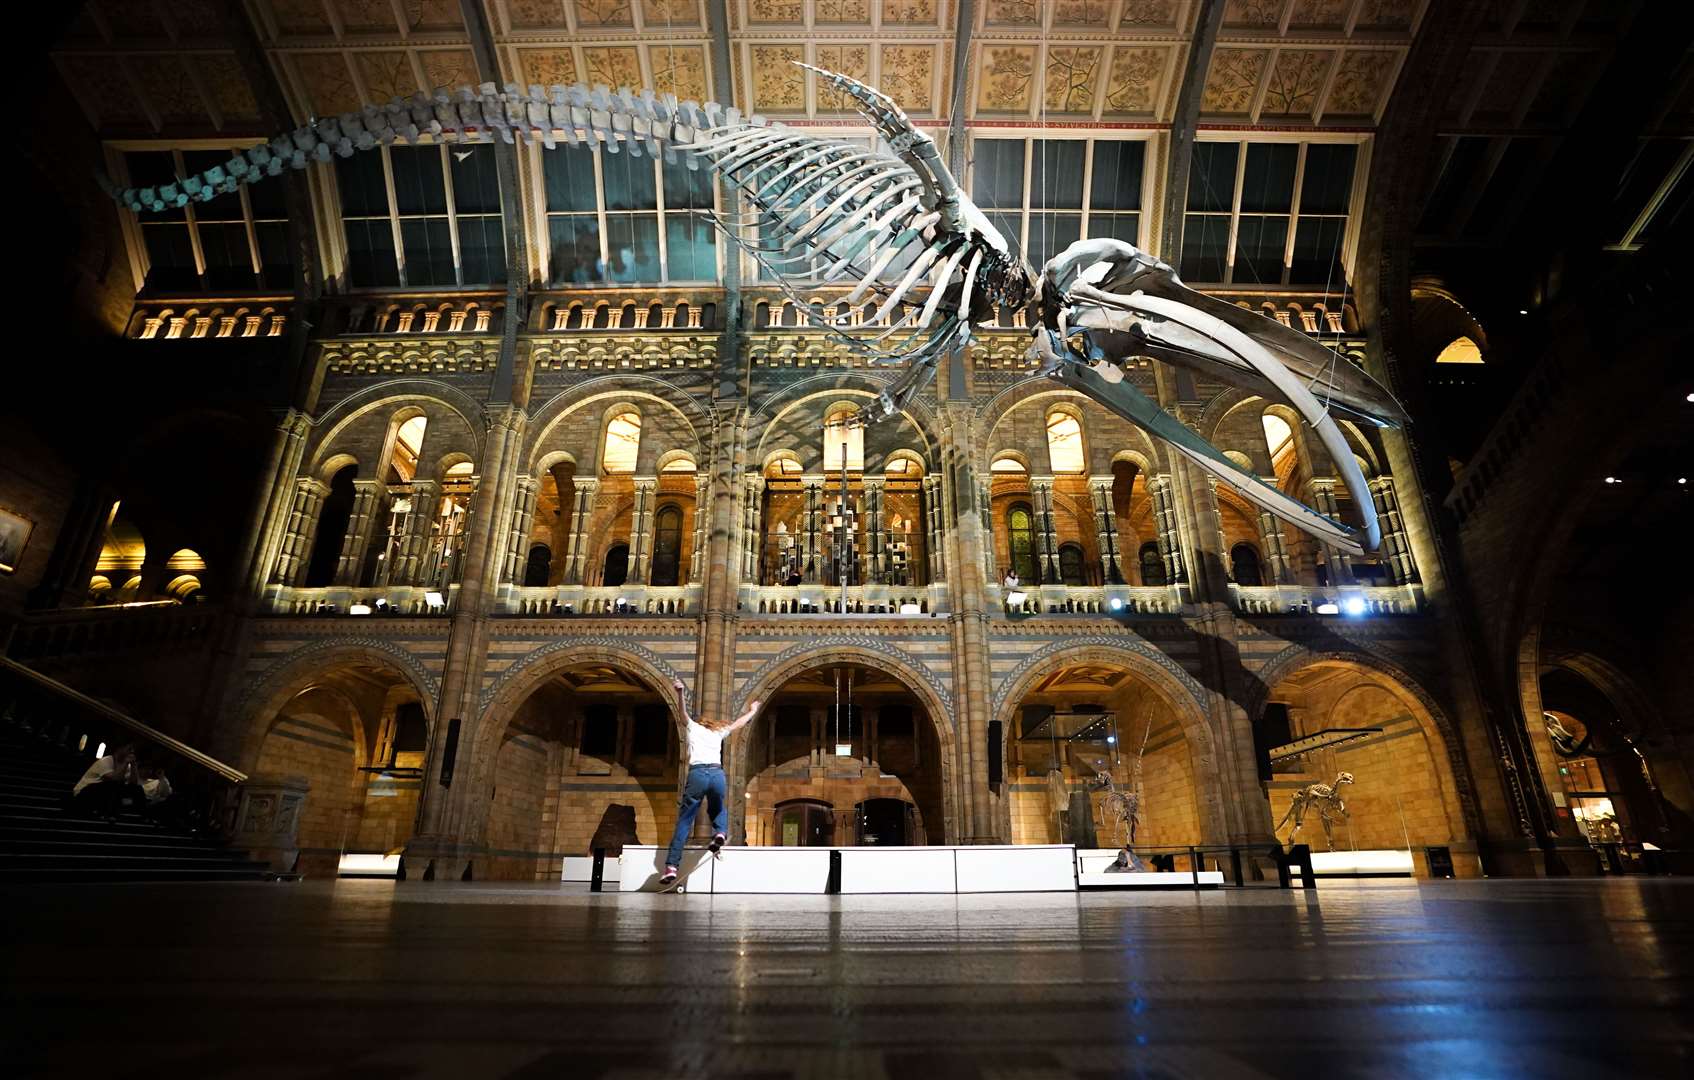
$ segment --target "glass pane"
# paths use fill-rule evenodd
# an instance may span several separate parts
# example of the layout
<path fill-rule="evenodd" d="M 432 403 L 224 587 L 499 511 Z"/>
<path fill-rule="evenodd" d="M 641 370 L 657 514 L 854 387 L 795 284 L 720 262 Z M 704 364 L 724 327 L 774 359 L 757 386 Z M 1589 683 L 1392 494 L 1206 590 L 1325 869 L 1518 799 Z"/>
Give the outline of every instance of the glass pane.
<path fill-rule="evenodd" d="M 1190 214 L 1185 216 L 1181 276 L 1189 282 L 1222 282 L 1228 236 L 1229 220 L 1226 215 L 1206 215 Z"/>
<path fill-rule="evenodd" d="M 1345 218 L 1308 218 L 1302 217 L 1297 228 L 1289 283 L 1308 284 L 1331 283 L 1339 287 L 1345 284 L 1340 259 L 1345 227 Z"/>
<path fill-rule="evenodd" d="M 461 213 L 484 214 L 500 214 L 501 208 L 494 148 L 490 145 L 473 144 L 448 147 L 453 184 L 455 208 Z"/>
<path fill-rule="evenodd" d="M 173 184 L 178 180 L 173 155 L 168 151 L 127 152 L 125 158 L 129 173 L 131 185 L 137 188 L 156 187 L 167 184 Z M 144 210 L 139 215 L 143 221 L 159 221 L 182 220 L 187 216 L 182 208 L 170 207 L 162 211 Z"/>
<path fill-rule="evenodd" d="M 661 163 L 665 202 L 668 209 L 710 209 L 714 206 L 711 175 L 705 168 L 689 170 L 679 157 L 677 164 Z"/>
<path fill-rule="evenodd" d="M 349 220 L 345 222 L 348 251 L 348 271 L 353 285 L 367 287 L 399 285 L 399 277 L 390 222 L 384 218 Z"/>
<path fill-rule="evenodd" d="M 445 182 L 442 169 L 441 148 L 436 146 L 410 147 L 393 146 L 389 148 L 392 161 L 394 187 L 397 210 L 402 215 L 425 214 L 443 214 L 447 211 Z"/>
<path fill-rule="evenodd" d="M 506 282 L 503 219 L 500 215 L 472 216 L 460 215 L 458 222 L 463 279 L 466 284 L 500 284 Z"/>
<path fill-rule="evenodd" d="M 215 197 L 207 202 L 192 202 L 197 220 L 201 222 L 216 221 L 244 221 L 244 214 L 239 193 L 233 191 Z M 186 170 L 191 175 L 198 175 L 213 166 L 222 165 L 232 155 L 222 151 L 184 151 L 183 156 Z"/>
<path fill-rule="evenodd" d="M 674 281 L 714 281 L 718 275 L 716 259 L 716 233 L 712 225 L 702 216 L 690 214 L 666 214 L 666 238 L 668 258 L 668 277 Z"/>
<path fill-rule="evenodd" d="M 548 219 L 549 239 L 549 278 L 551 284 L 584 284 L 599 281 L 600 247 L 598 221 L 591 215 L 550 215 Z"/>
<path fill-rule="evenodd" d="M 249 290 L 255 287 L 255 281 L 245 224 L 241 222 L 223 223 L 199 223 L 199 235 L 206 268 L 206 282 L 209 288 L 219 290 Z"/>
<path fill-rule="evenodd" d="M 1293 182 L 1299 148 L 1293 144 L 1250 144 L 1247 149 L 1242 188 L 1241 211 L 1246 212 L 1287 213 L 1292 206 Z"/>
<path fill-rule="evenodd" d="M 645 156 L 637 158 L 627 153 L 605 154 L 602 159 L 606 206 L 609 211 L 650 210 L 658 207 L 653 161 Z"/>
<path fill-rule="evenodd" d="M 287 224 L 283 222 L 260 222 L 254 227 L 261 261 L 261 282 L 264 287 L 272 289 L 288 289 L 293 287 L 293 253 Z"/>
<path fill-rule="evenodd" d="M 560 146 L 551 150 L 544 150 L 542 154 L 547 210 L 552 211 L 596 211 L 596 185 L 593 166 L 593 151 L 583 146 L 576 147 Z"/>
<path fill-rule="evenodd" d="M 1239 149 L 1239 144 L 1198 142 L 1194 145 L 1189 178 L 1187 208 L 1192 211 L 1230 211 L 1233 199 L 1235 171 Z"/>
<path fill-rule="evenodd" d="M 1022 209 L 1023 181 L 1025 147 L 1023 139 L 975 139 L 971 198 L 981 207 L 1006 207 Z M 1007 238 L 1015 242 L 1015 230 Z"/>
<path fill-rule="evenodd" d="M 286 187 L 282 176 L 246 185 L 245 189 L 250 209 L 255 220 L 282 220 L 288 217 L 286 206 Z M 234 154 L 223 156 L 225 161 Z"/>
<path fill-rule="evenodd" d="M 147 288 L 154 290 L 175 291 L 195 290 L 199 284 L 187 223 L 158 222 L 144 224 L 142 231 L 150 265 L 145 283 Z"/>
<path fill-rule="evenodd" d="M 379 152 L 361 152 L 348 157 L 336 159 L 336 169 L 344 217 L 386 216 L 389 211 L 382 157 Z M 260 183 L 281 183 L 280 178 Z"/>
<path fill-rule="evenodd" d="M 401 233 L 405 263 L 407 284 L 411 286 L 429 286 L 452 285 L 456 283 L 449 225 L 445 218 L 410 218 L 401 221 Z"/>
<path fill-rule="evenodd" d="M 1081 215 L 1074 213 L 1032 213 L 1030 217 L 1028 247 L 1028 258 L 1035 267 L 1042 267 L 1047 261 L 1063 251 L 1080 237 Z"/>
<path fill-rule="evenodd" d="M 1329 145 L 1316 144 L 1308 146 L 1301 195 L 1301 213 L 1345 213 L 1349 208 L 1357 148 L 1352 145 Z"/>
<path fill-rule="evenodd" d="M 660 280 L 657 215 L 618 214 L 608 216 L 607 222 L 608 278 L 613 281 L 626 282 L 655 282 Z"/>
<path fill-rule="evenodd" d="M 1240 218 L 1233 274 L 1234 283 L 1281 284 L 1283 260 L 1287 237 L 1288 221 L 1287 217 L 1257 216 L 1243 214 Z"/>
<path fill-rule="evenodd" d="M 1081 209 L 1086 144 L 1079 140 L 1039 140 L 1034 143 L 1035 157 L 1032 163 L 1031 180 L 1031 207 L 1051 209 Z"/>
<path fill-rule="evenodd" d="M 1145 143 L 1139 141 L 1095 142 L 1090 196 L 1092 209 L 1138 210 L 1140 206 L 1141 188 L 1145 154 Z"/>
<path fill-rule="evenodd" d="M 1139 244 L 1139 213 L 1103 213 L 1095 212 L 1090 215 L 1088 232 L 1091 237 L 1108 237 L 1117 239 L 1133 244 Z"/>
<path fill-rule="evenodd" d="M 989 220 L 1014 251 L 1019 250 L 1021 241 L 1020 236 L 1022 216 L 1021 212 L 992 211 L 985 213 Z"/>

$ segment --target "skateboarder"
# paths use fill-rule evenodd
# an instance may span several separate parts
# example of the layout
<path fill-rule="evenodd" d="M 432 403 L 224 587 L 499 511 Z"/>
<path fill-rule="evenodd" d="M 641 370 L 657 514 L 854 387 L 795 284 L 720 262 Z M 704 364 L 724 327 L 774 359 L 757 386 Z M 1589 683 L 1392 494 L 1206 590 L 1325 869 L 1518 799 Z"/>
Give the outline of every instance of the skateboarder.
<path fill-rule="evenodd" d="M 706 801 L 714 829 L 714 836 L 709 849 L 715 854 L 725 841 L 728 823 L 726 781 L 722 766 L 722 743 L 725 737 L 754 718 L 760 707 L 760 701 L 751 701 L 746 711 L 731 724 L 717 728 L 698 722 L 689 714 L 685 684 L 677 679 L 674 684 L 679 696 L 679 704 L 686 724 L 689 767 L 683 793 L 680 799 L 677 823 L 668 851 L 665 869 L 659 883 L 668 886 L 677 879 L 683 849 L 702 801 Z"/>

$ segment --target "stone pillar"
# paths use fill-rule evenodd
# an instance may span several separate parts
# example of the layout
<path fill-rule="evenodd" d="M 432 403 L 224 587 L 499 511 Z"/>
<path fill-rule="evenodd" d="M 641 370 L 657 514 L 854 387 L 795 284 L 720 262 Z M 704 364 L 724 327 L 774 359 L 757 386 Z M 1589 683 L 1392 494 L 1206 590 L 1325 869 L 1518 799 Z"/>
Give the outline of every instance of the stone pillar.
<path fill-rule="evenodd" d="M 925 528 L 928 583 L 933 584 L 946 581 L 946 561 L 944 557 L 944 540 L 942 524 L 943 519 L 940 501 L 941 482 L 939 476 L 927 475 L 922 480 L 922 504 Z"/>
<path fill-rule="evenodd" d="M 805 516 L 803 581 L 808 584 L 816 584 L 822 580 L 822 524 L 825 476 L 807 476 L 803 478 L 806 507 Z"/>
<path fill-rule="evenodd" d="M 506 548 L 506 554 L 500 580 L 514 586 L 522 586 L 527 565 L 528 543 L 536 507 L 539 482 L 536 477 L 526 475 L 518 477 Z"/>
<path fill-rule="evenodd" d="M 28 604 L 34 608 L 82 607 L 87 601 L 90 583 L 104 543 L 107 529 L 117 497 L 115 492 L 101 484 L 83 479 L 78 482 L 76 493 L 61 526 L 41 582 L 29 593 Z"/>
<path fill-rule="evenodd" d="M 1109 475 L 1090 476 L 1089 484 L 1096 524 L 1103 585 L 1122 585 L 1126 580 L 1123 573 L 1119 538 L 1113 503 L 1113 477 Z"/>
<path fill-rule="evenodd" d="M 884 504 L 885 482 L 883 478 L 866 476 L 864 480 L 866 550 L 863 554 L 865 563 L 863 581 L 867 584 L 880 585 L 888 582 L 886 553 L 887 541 L 884 531 Z"/>
<path fill-rule="evenodd" d="M 593 514 L 594 501 L 599 485 L 599 479 L 577 477 L 573 479 L 574 502 L 571 531 L 567 542 L 566 565 L 562 583 L 568 585 L 580 585 L 584 583 L 587 557 L 589 519 Z"/>
<path fill-rule="evenodd" d="M 741 550 L 741 571 L 740 580 L 745 583 L 761 584 L 764 543 L 763 496 L 765 481 L 763 477 L 756 474 L 750 474 L 743 477 L 741 524 L 742 539 Z"/>
<path fill-rule="evenodd" d="M 813 706 L 809 712 L 812 735 L 809 762 L 812 767 L 822 767 L 824 752 L 823 748 L 827 743 L 831 752 L 834 752 L 829 729 L 830 710 L 828 706 Z"/>
<path fill-rule="evenodd" d="M 1335 521 L 1341 521 L 1335 493 L 1336 478 L 1314 478 L 1311 483 L 1314 507 L 1317 511 Z M 1329 585 L 1333 587 L 1353 584 L 1355 579 L 1345 555 L 1337 549 L 1324 544 L 1329 576 Z"/>
<path fill-rule="evenodd" d="M 1256 517 L 1264 557 L 1262 562 L 1267 584 L 1276 585 L 1290 585 L 1294 583 L 1293 567 L 1287 551 L 1281 521 L 1275 515 L 1261 509 Z M 1275 487 L 1273 478 L 1264 478 L 1265 484 Z"/>
<path fill-rule="evenodd" d="M 426 480 L 390 490 L 394 498 L 410 498 L 411 510 L 403 523 L 403 530 L 398 539 L 392 565 L 387 567 L 386 584 L 411 585 L 419 582 L 439 497 L 439 484 Z"/>
<path fill-rule="evenodd" d="M 1172 481 L 1169 474 L 1160 474 L 1150 478 L 1147 487 L 1152 498 L 1158 548 L 1165 565 L 1167 583 L 1174 584 L 1188 580 L 1180 538 L 1180 527 L 1176 512 Z"/>
<path fill-rule="evenodd" d="M 977 495 L 980 559 L 984 583 L 998 583 L 1001 579 L 1000 569 L 997 564 L 994 538 L 995 534 L 993 515 L 991 481 L 984 479 L 977 482 Z M 944 484 L 939 500 L 945 511 L 946 489 Z"/>
<path fill-rule="evenodd" d="M 368 552 L 372 527 L 386 527 L 378 521 L 383 501 L 384 487 L 376 480 L 353 480 L 355 494 L 342 540 L 333 582 L 337 585 L 357 585 L 362 564 Z"/>
<path fill-rule="evenodd" d="M 273 584 L 291 586 L 298 583 L 309 558 L 324 498 L 328 493 L 328 487 L 313 477 L 300 477 L 295 482 L 282 541 L 270 579 Z"/>
<path fill-rule="evenodd" d="M 709 515 L 708 506 L 710 495 L 710 473 L 701 471 L 696 473 L 695 498 L 693 509 L 693 527 L 690 559 L 686 584 L 700 585 L 705 560 L 706 526 Z"/>
<path fill-rule="evenodd" d="M 1062 584 L 1063 579 L 1057 552 L 1058 545 L 1054 518 L 1052 496 L 1054 476 L 1037 476 L 1030 479 L 1035 505 L 1036 527 L 1039 533 L 1040 549 L 1038 553 L 1040 560 L 1040 575 L 1042 584 Z"/>
<path fill-rule="evenodd" d="M 1387 567 L 1391 584 L 1398 585 L 1419 583 L 1420 579 L 1391 475 L 1379 475 L 1368 482 L 1381 524 L 1382 538 L 1381 555 Z"/>
<path fill-rule="evenodd" d="M 636 584 L 647 584 L 651 557 L 653 520 L 657 483 L 657 477 L 637 477 L 634 481 L 634 505 L 632 515 L 631 540 L 631 568 L 629 581 Z"/>
<path fill-rule="evenodd" d="M 266 497 L 256 511 L 256 516 L 243 549 L 243 593 L 249 597 L 257 597 L 271 577 L 290 515 L 295 480 L 303 457 L 309 423 L 305 415 L 291 408 L 282 416 L 264 477 Z M 81 588 L 86 589 L 103 542 L 106 516 L 101 516 L 99 538 L 89 558 L 87 572 L 81 576 Z M 109 515 L 110 503 L 108 499 L 105 509 Z"/>

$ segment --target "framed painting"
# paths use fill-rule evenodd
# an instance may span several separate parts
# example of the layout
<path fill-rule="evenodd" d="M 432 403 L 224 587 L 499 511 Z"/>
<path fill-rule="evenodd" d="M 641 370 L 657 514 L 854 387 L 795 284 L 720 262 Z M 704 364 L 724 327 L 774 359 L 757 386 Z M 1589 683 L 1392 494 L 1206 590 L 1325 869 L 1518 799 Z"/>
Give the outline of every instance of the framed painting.
<path fill-rule="evenodd" d="M 0 506 L 0 573 L 15 573 L 34 526 L 33 521 Z"/>

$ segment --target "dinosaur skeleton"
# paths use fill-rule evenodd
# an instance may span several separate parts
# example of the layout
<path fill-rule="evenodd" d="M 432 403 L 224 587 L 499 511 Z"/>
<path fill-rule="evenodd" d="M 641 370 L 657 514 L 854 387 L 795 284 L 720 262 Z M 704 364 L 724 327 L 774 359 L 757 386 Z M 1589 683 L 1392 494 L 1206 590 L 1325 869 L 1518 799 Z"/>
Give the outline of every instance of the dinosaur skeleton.
<path fill-rule="evenodd" d="M 1105 791 L 1100 804 L 1103 819 L 1115 823 L 1119 845 L 1132 849 L 1136 841 L 1142 815 L 1143 793 L 1143 780 L 1142 763 L 1152 725 L 1150 710 L 1144 726 L 1142 745 L 1131 766 L 1128 790 L 1119 792 L 1110 773 L 1103 768 L 1106 763 L 1102 760 L 1094 764 L 1096 775 L 1093 785 L 1095 789 Z"/>
<path fill-rule="evenodd" d="M 1350 772 L 1340 771 L 1332 784 L 1315 783 L 1304 786 L 1296 791 L 1288 810 L 1276 827 L 1277 831 L 1292 818 L 1295 826 L 1288 839 L 1291 846 L 1300 832 L 1306 812 L 1316 807 L 1329 850 L 1334 851 L 1333 828 L 1333 817 L 1337 815 L 1346 818 L 1351 817 L 1339 793 L 1341 786 L 1354 784 L 1354 778 Z"/>
<path fill-rule="evenodd" d="M 1186 288 L 1171 267 L 1118 240 L 1083 239 L 1049 262 L 1038 277 L 960 188 L 929 137 L 887 96 L 855 79 L 802 64 L 853 102 L 888 148 L 891 155 L 740 114 L 736 108 L 623 88 L 497 84 L 417 95 L 334 117 L 318 118 L 174 184 L 109 190 L 130 210 L 155 211 L 210 199 L 268 176 L 401 140 L 531 140 L 655 158 L 714 171 L 738 192 L 750 213 L 715 216 L 719 229 L 768 271 L 808 320 L 875 365 L 903 367 L 854 421 L 877 423 L 901 413 L 932 379 L 939 360 L 965 346 L 974 329 L 1004 307 L 1035 306 L 1039 321 L 1030 350 L 1044 374 L 1140 426 L 1262 508 L 1351 555 L 1380 544 L 1373 499 L 1331 411 L 1387 427 L 1404 419 L 1390 395 L 1354 365 L 1295 330 Z M 1310 424 L 1340 471 L 1365 525 L 1359 533 L 1257 479 L 1132 385 L 1123 366 L 1135 356 L 1155 357 L 1286 402 Z M 853 281 L 845 312 L 818 313 L 783 275 L 815 268 L 824 282 Z"/>

